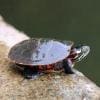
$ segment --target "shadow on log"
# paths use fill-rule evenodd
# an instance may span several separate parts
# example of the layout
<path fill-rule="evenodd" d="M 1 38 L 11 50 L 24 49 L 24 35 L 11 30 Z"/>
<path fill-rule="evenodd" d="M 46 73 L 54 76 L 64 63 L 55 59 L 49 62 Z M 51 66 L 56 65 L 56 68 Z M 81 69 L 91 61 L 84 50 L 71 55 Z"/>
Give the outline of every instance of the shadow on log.
<path fill-rule="evenodd" d="M 3 100 L 100 100 L 100 88 L 87 78 L 80 72 L 76 70 L 75 69 L 75 74 L 71 75 L 65 75 L 64 73 L 54 74 L 54 73 L 41 76 L 40 78 L 34 80 L 30 80 L 24 79 L 22 75 L 12 68 L 13 67 L 16 65 L 10 63 L 7 57 L 9 50 L 13 45 L 25 39 L 30 38 L 23 33 L 19 31 L 12 26 L 8 24 L 0 17 L 0 99 Z"/>

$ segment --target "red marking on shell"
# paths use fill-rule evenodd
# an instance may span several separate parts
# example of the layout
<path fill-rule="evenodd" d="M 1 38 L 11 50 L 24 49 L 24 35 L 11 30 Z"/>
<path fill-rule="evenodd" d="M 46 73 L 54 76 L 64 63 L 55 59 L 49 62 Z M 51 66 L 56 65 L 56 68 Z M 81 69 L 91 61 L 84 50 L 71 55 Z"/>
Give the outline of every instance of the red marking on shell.
<path fill-rule="evenodd" d="M 46 66 L 42 65 L 39 65 L 38 67 L 38 71 L 42 71 L 53 70 L 54 69 L 52 65 L 44 65 Z"/>
<path fill-rule="evenodd" d="M 48 70 L 53 68 L 52 65 L 47 65 L 47 70 Z"/>
<path fill-rule="evenodd" d="M 38 68 L 39 70 L 43 70 L 43 69 L 42 65 L 39 65 Z"/>

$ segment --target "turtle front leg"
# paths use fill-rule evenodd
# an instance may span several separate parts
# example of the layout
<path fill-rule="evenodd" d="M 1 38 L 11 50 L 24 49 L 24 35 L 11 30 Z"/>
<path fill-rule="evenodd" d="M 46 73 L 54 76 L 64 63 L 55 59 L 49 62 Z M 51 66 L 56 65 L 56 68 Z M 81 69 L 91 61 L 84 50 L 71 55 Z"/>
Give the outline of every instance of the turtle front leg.
<path fill-rule="evenodd" d="M 71 64 L 69 64 L 68 60 L 64 59 L 66 60 L 63 60 L 63 67 L 66 74 L 74 74 L 74 71 L 73 73 Z"/>

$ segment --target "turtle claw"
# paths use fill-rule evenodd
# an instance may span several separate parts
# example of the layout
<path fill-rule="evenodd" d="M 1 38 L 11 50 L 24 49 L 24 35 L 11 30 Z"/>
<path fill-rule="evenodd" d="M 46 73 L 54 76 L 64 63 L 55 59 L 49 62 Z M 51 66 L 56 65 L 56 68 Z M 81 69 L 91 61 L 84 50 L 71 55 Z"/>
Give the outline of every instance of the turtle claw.
<path fill-rule="evenodd" d="M 24 75 L 24 78 L 27 79 L 33 79 L 33 80 L 37 78 L 37 75 Z"/>
<path fill-rule="evenodd" d="M 68 66 L 66 71 L 65 69 L 65 73 L 68 74 L 74 74 L 74 73 L 71 67 L 69 66 Z"/>
<path fill-rule="evenodd" d="M 33 70 L 29 68 L 25 68 L 23 72 L 24 77 L 27 79 L 36 79 L 42 74 L 38 73 L 40 72 L 34 71 Z"/>
<path fill-rule="evenodd" d="M 24 75 L 25 79 L 33 79 L 33 80 L 38 78 L 38 75 Z"/>

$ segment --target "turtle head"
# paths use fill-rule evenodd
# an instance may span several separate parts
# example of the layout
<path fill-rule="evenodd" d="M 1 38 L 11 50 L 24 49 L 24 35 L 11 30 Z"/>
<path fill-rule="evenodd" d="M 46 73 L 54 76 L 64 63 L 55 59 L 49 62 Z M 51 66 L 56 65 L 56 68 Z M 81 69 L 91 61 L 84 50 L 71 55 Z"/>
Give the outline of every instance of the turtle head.
<path fill-rule="evenodd" d="M 75 58 L 75 61 L 78 62 L 82 60 L 85 56 L 87 56 L 90 51 L 90 47 L 88 46 L 82 45 L 78 45 L 80 46 L 77 46 L 73 49 L 74 51 L 77 55 Z"/>

